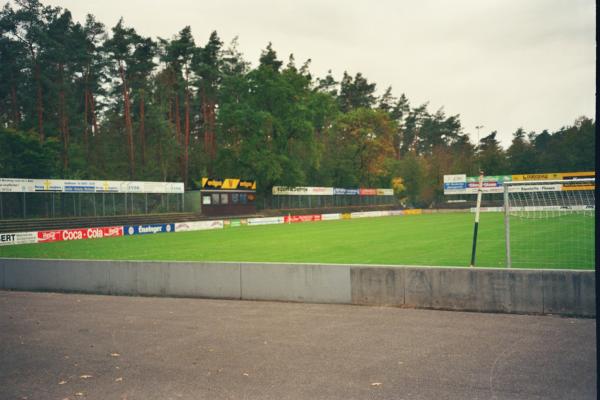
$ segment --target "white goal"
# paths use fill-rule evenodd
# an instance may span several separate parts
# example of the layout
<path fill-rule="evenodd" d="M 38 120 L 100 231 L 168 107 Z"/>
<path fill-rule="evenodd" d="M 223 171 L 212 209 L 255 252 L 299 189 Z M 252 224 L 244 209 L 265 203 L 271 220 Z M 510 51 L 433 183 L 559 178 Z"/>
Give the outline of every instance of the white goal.
<path fill-rule="evenodd" d="M 515 266 L 528 268 L 562 268 L 566 269 L 595 268 L 595 179 L 584 179 L 552 181 L 520 181 L 504 182 L 504 213 L 506 260 L 507 267 Z"/>

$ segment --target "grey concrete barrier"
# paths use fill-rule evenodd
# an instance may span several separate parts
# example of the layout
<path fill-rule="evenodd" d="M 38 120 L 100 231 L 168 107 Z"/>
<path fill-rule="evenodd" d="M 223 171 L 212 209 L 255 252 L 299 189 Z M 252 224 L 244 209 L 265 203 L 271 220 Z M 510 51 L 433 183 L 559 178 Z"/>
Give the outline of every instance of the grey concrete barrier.
<path fill-rule="evenodd" d="M 347 304 L 351 302 L 350 266 L 341 265 L 291 264 L 260 263 L 241 263 L 241 276 L 242 298 L 254 300 L 276 300 L 302 302 L 335 303 Z"/>
<path fill-rule="evenodd" d="M 429 268 L 407 268 L 405 279 L 405 305 L 409 306 L 444 309 L 490 312 L 525 313 L 543 313 L 543 306 L 542 273 L 538 271 L 520 270 L 473 269 Z"/>
<path fill-rule="evenodd" d="M 496 269 L 472 268 L 408 267 L 374 267 L 363 266 L 351 268 L 352 304 L 380 305 L 470 311 L 516 313 L 554 314 L 592 317 L 596 315 L 595 291 L 595 271 Z"/>
<path fill-rule="evenodd" d="M 593 271 L 586 272 L 576 271 L 554 271 L 544 270 L 543 275 L 544 299 L 544 313 L 594 317 L 596 313 L 595 276 Z"/>
<path fill-rule="evenodd" d="M 195 297 L 241 299 L 240 279 L 240 265 L 236 263 L 204 263 L 170 262 L 118 261 L 72 260 L 9 259 L 0 259 L 0 267 L 4 272 L 3 289 L 42 291 L 59 291 L 108 294 Z"/>
<path fill-rule="evenodd" d="M 87 293 L 287 301 L 408 307 L 487 312 L 553 314 L 591 317 L 596 315 L 594 271 L 496 269 L 353 265 L 261 263 L 108 261 L 18 259 L 0 259 L 0 289 L 16 290 L 83 292 Z"/>
<path fill-rule="evenodd" d="M 403 306 L 405 303 L 405 268 L 373 267 L 353 267 L 351 270 L 351 303 L 361 305 L 396 306 Z"/>

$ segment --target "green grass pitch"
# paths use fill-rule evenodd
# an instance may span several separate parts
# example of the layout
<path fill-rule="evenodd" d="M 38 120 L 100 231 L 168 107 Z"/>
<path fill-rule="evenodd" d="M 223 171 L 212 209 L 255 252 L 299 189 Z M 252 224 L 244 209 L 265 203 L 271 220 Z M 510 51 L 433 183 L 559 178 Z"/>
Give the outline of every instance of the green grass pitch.
<path fill-rule="evenodd" d="M 430 214 L 259 226 L 247 226 L 217 230 L 134 236 L 77 241 L 0 247 L 0 257 L 15 257 L 79 259 L 147 260 L 282 262 L 457 266 L 467 266 L 470 262 L 474 215 L 469 213 Z M 593 256 L 594 242 L 593 227 L 590 237 L 576 237 L 575 244 L 559 245 L 561 240 L 566 240 L 564 226 L 552 220 L 543 220 L 530 229 L 513 222 L 513 267 L 537 267 L 594 269 Z M 505 253 L 503 215 L 499 213 L 482 213 L 480 222 L 476 266 L 487 267 L 505 267 Z M 526 255 L 519 263 L 520 254 L 524 251 Z"/>

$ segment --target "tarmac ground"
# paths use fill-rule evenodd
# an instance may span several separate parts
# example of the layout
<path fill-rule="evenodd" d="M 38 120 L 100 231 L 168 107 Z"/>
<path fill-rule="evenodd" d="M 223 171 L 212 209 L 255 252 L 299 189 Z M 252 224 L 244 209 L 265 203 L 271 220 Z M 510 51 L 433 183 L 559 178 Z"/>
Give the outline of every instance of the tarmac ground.
<path fill-rule="evenodd" d="M 512 399 L 595 399 L 597 392 L 595 320 L 541 316 L 473 313 L 359 306 L 171 298 L 130 297 L 0 291 L 0 399 L 119 399 Z"/>

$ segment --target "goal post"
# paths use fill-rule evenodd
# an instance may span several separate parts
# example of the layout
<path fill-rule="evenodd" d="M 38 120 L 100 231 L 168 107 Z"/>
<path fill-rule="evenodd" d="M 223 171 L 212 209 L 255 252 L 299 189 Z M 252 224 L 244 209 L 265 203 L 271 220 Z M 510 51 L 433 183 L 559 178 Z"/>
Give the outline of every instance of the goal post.
<path fill-rule="evenodd" d="M 555 268 L 595 268 L 595 178 L 587 179 L 530 181 L 516 181 L 504 182 L 504 217 L 506 264 L 509 269 L 513 266 L 536 268 L 550 267 Z"/>

